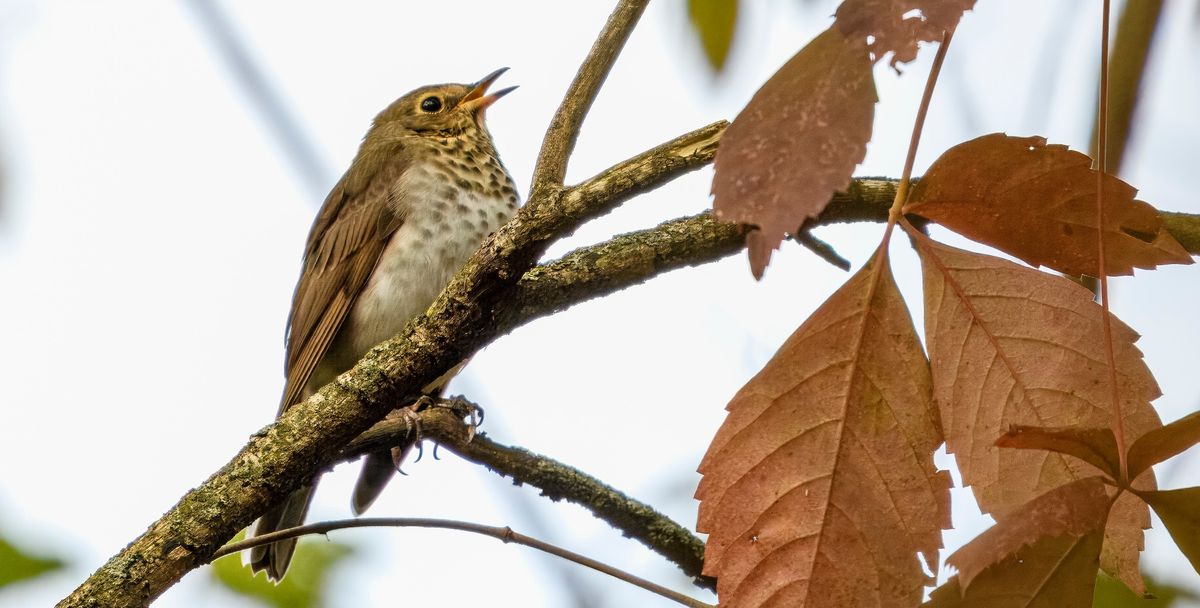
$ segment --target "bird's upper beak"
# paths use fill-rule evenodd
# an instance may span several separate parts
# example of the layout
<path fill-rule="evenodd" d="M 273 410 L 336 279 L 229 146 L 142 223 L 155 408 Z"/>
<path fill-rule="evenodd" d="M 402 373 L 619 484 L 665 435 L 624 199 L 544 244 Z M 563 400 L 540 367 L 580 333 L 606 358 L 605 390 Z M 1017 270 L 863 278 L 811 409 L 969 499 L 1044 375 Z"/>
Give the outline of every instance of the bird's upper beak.
<path fill-rule="evenodd" d="M 478 116 L 488 107 L 504 96 L 516 89 L 516 86 L 508 87 L 497 91 L 491 94 L 485 94 L 489 87 L 509 68 L 499 68 L 472 85 L 470 90 L 460 101 L 457 107 L 466 109 Z"/>

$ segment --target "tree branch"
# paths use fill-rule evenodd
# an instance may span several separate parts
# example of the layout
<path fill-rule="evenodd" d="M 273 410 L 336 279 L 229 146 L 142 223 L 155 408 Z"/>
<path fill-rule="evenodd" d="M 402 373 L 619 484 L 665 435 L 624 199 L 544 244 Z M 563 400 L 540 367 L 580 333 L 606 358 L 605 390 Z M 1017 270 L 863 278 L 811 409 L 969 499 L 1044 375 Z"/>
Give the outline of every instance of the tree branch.
<path fill-rule="evenodd" d="M 551 191 L 563 185 L 569 158 L 573 150 L 583 121 L 620 52 L 650 0 L 622 0 L 614 10 L 577 73 L 549 126 L 535 167 L 531 187 L 531 204 L 534 199 L 540 199 Z"/>
<path fill-rule="evenodd" d="M 548 457 L 520 448 L 500 444 L 483 435 L 469 436 L 469 427 L 462 422 L 463 407 L 475 407 L 462 399 L 440 399 L 417 414 L 423 438 L 431 440 L 468 461 L 480 464 L 499 475 L 512 478 L 517 485 L 527 484 L 538 488 L 543 495 L 555 501 L 564 500 L 582 506 L 629 538 L 633 538 L 678 566 L 701 587 L 714 589 L 715 580 L 701 576 L 704 545 L 692 532 L 646 504 L 631 498 L 592 476 Z M 411 426 L 402 416 L 391 416 L 373 426 L 349 444 L 339 456 L 338 461 L 349 461 L 369 452 L 397 445 L 409 437 Z"/>

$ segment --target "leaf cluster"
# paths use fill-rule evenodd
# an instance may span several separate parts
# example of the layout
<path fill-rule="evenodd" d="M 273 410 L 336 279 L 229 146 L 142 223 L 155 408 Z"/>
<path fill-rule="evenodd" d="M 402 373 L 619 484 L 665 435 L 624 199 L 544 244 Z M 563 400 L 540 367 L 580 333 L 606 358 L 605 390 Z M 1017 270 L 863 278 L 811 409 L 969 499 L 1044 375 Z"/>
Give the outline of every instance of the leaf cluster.
<path fill-rule="evenodd" d="M 876 95 L 871 67 L 889 57 L 893 67 L 913 59 L 920 41 L 942 40 L 888 226 L 874 256 L 797 329 L 767 364 L 728 404 L 729 413 L 700 466 L 698 530 L 708 533 L 704 573 L 716 577 L 722 606 L 916 606 L 938 570 L 942 530 L 949 527 L 949 475 L 933 466 L 933 453 L 944 443 L 983 510 L 998 523 L 945 560 L 958 574 L 932 593 L 929 606 L 1090 606 L 1099 567 L 1140 595 L 1146 591 L 1138 565 L 1151 507 L 1200 572 L 1200 488 L 1158 490 L 1151 467 L 1200 442 L 1200 413 L 1163 426 L 1151 404 L 1161 393 L 1136 344 L 1138 335 L 1070 277 L 1123 275 L 1165 264 L 1191 264 L 1191 256 L 1168 232 L 1154 206 L 1136 199 L 1134 187 L 1095 167 L 1088 156 L 1038 138 L 993 133 L 951 147 L 911 188 L 908 178 L 935 77 L 958 19 L 974 2 L 947 0 L 845 0 L 832 26 L 808 44 L 767 82 L 730 126 L 717 155 L 713 190 L 717 217 L 746 224 L 751 272 L 761 278 L 774 248 L 820 214 L 834 192 L 845 188 L 870 139 Z M 909 237 L 922 263 L 925 337 L 923 346 L 890 271 L 889 240 L 896 227 Z M 1029 264 L 946 246 L 914 226 L 932 222 Z"/>

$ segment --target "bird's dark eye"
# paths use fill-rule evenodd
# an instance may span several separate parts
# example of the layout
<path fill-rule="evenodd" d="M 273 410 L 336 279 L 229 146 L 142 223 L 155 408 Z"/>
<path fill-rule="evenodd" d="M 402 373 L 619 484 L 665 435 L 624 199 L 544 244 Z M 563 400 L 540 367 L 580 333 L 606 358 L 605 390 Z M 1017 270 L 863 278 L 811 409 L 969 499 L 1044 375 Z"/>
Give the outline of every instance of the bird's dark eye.
<path fill-rule="evenodd" d="M 430 96 L 422 100 L 420 106 L 421 110 L 428 113 L 434 113 L 439 111 L 442 107 L 442 102 L 437 96 Z"/>

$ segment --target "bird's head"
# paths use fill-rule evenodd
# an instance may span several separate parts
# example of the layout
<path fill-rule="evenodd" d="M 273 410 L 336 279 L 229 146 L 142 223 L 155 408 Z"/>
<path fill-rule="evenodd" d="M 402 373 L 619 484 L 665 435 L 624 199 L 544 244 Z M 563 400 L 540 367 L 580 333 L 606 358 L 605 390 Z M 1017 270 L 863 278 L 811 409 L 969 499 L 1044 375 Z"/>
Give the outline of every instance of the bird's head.
<path fill-rule="evenodd" d="M 488 89 L 508 68 L 502 68 L 471 84 L 444 84 L 421 87 L 399 98 L 376 117 L 374 127 L 395 135 L 401 133 L 438 137 L 453 137 L 484 129 L 484 115 L 487 108 L 500 98 L 518 87 L 508 87 L 487 95 Z"/>

